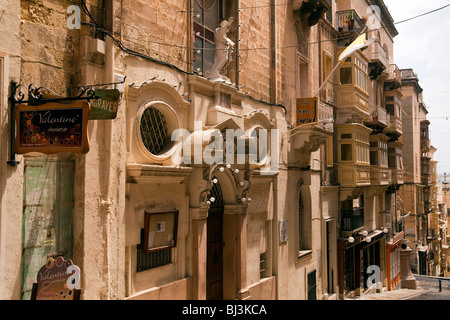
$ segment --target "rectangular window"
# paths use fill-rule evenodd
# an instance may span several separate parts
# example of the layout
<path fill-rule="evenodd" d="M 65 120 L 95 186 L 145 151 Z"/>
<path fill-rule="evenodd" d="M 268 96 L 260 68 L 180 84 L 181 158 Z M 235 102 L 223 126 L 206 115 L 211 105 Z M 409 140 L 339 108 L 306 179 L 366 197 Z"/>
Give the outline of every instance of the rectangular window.
<path fill-rule="evenodd" d="M 193 58 L 194 66 L 194 71 L 202 76 L 204 72 L 210 70 L 214 62 L 214 31 L 219 26 L 220 21 L 224 19 L 224 1 L 220 0 L 213 1 L 205 0 L 195 0 L 194 3 L 194 15 L 193 32 L 195 49 Z"/>
<path fill-rule="evenodd" d="M 346 134 L 341 134 L 341 139 L 352 139 L 352 134 L 350 133 L 344 133 Z"/>
<path fill-rule="evenodd" d="M 340 69 L 340 83 L 343 84 L 352 84 L 352 68 L 350 67 L 343 67 L 341 68 Z"/>
<path fill-rule="evenodd" d="M 296 60 L 296 91 L 297 97 L 301 97 L 300 98 L 309 96 L 308 73 L 308 63 L 307 59 L 302 56 L 298 51 L 297 53 Z"/>
<path fill-rule="evenodd" d="M 370 164 L 373 165 L 378 165 L 378 152 L 376 151 L 370 151 Z"/>
<path fill-rule="evenodd" d="M 333 156 L 333 137 L 331 136 L 327 138 L 326 143 L 326 160 L 327 166 L 331 167 L 334 165 Z"/>
<path fill-rule="evenodd" d="M 265 252 L 261 253 L 260 254 L 260 279 L 262 279 L 266 277 L 267 263 L 267 253 Z"/>
<path fill-rule="evenodd" d="M 352 144 L 341 144 L 341 161 L 351 161 L 352 159 Z"/>

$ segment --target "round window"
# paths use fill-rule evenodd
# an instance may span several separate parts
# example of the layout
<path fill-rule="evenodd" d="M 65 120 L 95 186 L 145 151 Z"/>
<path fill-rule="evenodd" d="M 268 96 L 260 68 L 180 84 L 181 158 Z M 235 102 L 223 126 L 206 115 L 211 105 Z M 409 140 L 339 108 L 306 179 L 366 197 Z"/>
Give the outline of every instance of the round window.
<path fill-rule="evenodd" d="M 140 126 L 140 133 L 142 141 L 146 149 L 151 153 L 155 155 L 161 154 L 168 142 L 169 137 L 168 130 L 168 126 L 166 118 L 159 110 L 153 107 L 147 107 L 144 111 L 141 117 Z"/>

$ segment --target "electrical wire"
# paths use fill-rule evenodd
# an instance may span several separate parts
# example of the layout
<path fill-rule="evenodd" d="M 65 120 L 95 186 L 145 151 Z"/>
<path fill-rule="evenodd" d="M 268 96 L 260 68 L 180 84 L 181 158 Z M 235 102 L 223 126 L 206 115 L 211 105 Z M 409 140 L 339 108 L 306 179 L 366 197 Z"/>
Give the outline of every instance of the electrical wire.
<path fill-rule="evenodd" d="M 109 36 L 121 50 L 129 54 L 169 67 L 187 75 L 194 75 L 194 73 L 188 72 L 174 65 L 167 62 L 156 59 L 152 57 L 126 47 L 123 43 L 112 34 L 97 23 L 90 13 L 84 0 L 81 0 L 82 11 L 88 16 L 93 23 L 83 23 L 91 26 Z M 278 47 L 240 48 L 240 51 L 261 50 L 270 50 L 311 45 L 315 44 L 343 39 L 343 36 L 331 39 L 326 39 L 319 41 L 310 42 L 305 44 L 297 44 Z M 450 6 L 448 3 L 447 5 L 412 17 L 398 22 L 394 22 L 394 25 L 410 21 L 418 18 L 444 9 Z M 269 102 L 254 98 L 248 94 L 246 94 L 250 99 L 270 105 L 282 107 L 285 111 L 285 115 L 287 114 L 287 110 L 283 105 Z M 188 47 L 184 46 L 169 44 L 160 42 L 148 41 L 150 43 L 166 46 L 176 47 L 182 49 L 188 49 Z M 238 10 L 244 9 L 270 7 L 274 5 L 260 5 L 262 6 L 244 7 Z M 387 28 L 384 26 L 380 28 L 371 30 L 370 32 Z M 207 50 L 210 48 L 201 48 L 196 47 L 196 49 Z M 277 5 L 287 5 L 287 3 Z M 447 117 L 438 117 L 441 118 L 449 118 Z"/>
<path fill-rule="evenodd" d="M 92 16 L 88 9 L 84 0 L 81 0 L 82 9 L 85 14 L 89 17 L 92 23 L 87 24 L 109 36 L 120 49 L 126 53 L 135 56 L 169 67 L 187 75 L 195 75 L 195 73 L 188 72 L 172 64 L 154 58 L 144 54 L 128 48 L 119 39 L 115 38 L 113 34 L 105 29 L 98 23 L 96 21 Z M 268 102 L 261 99 L 257 99 L 248 94 L 245 95 L 252 100 L 268 105 L 273 106 L 281 107 L 284 111 L 286 117 L 287 113 L 287 109 L 281 104 Z"/>
<path fill-rule="evenodd" d="M 306 46 L 323 43 L 328 42 L 332 42 L 345 39 L 348 37 L 338 37 L 316 41 L 300 44 L 287 45 L 283 46 L 271 47 L 246 48 L 240 48 L 239 51 L 262 50 L 273 50 L 299 47 Z M 410 21 L 436 12 L 444 9 L 450 6 L 449 4 L 443 6 L 412 17 L 397 22 L 393 22 L 394 25 L 396 25 Z M 247 7 L 238 9 L 237 10 L 255 8 L 270 7 L 273 5 L 269 5 L 265 6 L 261 6 Z M 387 28 L 386 26 L 382 26 L 382 27 L 374 29 L 369 30 L 369 32 L 372 32 Z M 206 50 L 213 50 L 213 48 L 208 48 L 196 47 L 197 49 Z M 188 12 L 186 11 L 179 11 L 182 12 Z M 283 5 L 288 5 L 286 4 L 280 4 Z"/>

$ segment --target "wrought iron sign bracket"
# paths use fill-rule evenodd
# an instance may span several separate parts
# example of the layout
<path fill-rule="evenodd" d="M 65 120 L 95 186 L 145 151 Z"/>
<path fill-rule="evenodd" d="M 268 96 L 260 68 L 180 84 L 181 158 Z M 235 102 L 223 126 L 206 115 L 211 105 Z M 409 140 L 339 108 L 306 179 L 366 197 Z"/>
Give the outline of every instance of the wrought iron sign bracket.
<path fill-rule="evenodd" d="M 37 105 L 54 102 L 56 103 L 85 100 L 89 101 L 93 99 L 98 99 L 92 86 L 82 87 L 76 89 L 81 92 L 77 96 L 71 97 L 67 97 L 45 98 L 44 93 L 55 95 L 57 95 L 49 89 L 42 87 L 38 87 L 31 83 L 27 88 L 25 85 L 17 85 L 16 81 L 11 81 L 11 94 L 9 98 L 10 106 L 10 122 L 11 126 L 10 149 L 10 158 L 7 162 L 7 164 L 13 167 L 21 163 L 16 160 L 15 142 L 16 136 L 16 123 L 15 112 L 17 104 L 24 104 Z"/>

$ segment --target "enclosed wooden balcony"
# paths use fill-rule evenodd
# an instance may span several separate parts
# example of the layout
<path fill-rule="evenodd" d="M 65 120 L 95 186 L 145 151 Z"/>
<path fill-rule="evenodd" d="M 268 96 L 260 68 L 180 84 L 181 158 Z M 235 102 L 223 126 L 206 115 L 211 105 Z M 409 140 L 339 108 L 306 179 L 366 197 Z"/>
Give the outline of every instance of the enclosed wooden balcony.
<path fill-rule="evenodd" d="M 372 130 L 361 124 L 354 123 L 352 124 L 337 125 L 338 143 L 338 181 L 341 186 L 348 186 L 353 187 L 370 185 L 370 151 L 369 136 Z"/>
<path fill-rule="evenodd" d="M 390 137 L 391 141 L 396 141 L 403 133 L 403 120 L 402 100 L 401 102 L 402 97 L 402 93 L 397 89 L 393 90 L 387 91 L 384 92 L 384 98 L 385 108 L 388 115 L 389 113 L 389 124 L 387 129 L 386 134 Z"/>
<path fill-rule="evenodd" d="M 398 141 L 393 142 L 388 142 L 388 166 L 391 171 L 391 176 L 390 181 L 394 184 L 398 185 L 404 183 L 403 162 L 403 144 Z"/>
<path fill-rule="evenodd" d="M 390 171 L 388 167 L 388 150 L 387 143 L 388 137 L 382 134 L 375 135 L 370 135 L 370 180 L 372 185 L 388 185 L 390 181 Z"/>
<path fill-rule="evenodd" d="M 367 119 L 369 116 L 369 105 L 368 101 L 369 97 L 369 90 L 370 80 L 368 74 L 368 59 L 362 52 L 356 52 L 347 58 L 338 71 L 338 82 L 335 88 L 336 97 L 335 104 L 338 111 L 338 117 L 342 119 L 337 119 L 338 123 L 346 123 L 348 118 L 352 118 Z M 337 54 L 339 54 L 346 48 L 337 48 Z"/>
<path fill-rule="evenodd" d="M 429 137 L 429 129 L 430 121 L 428 120 L 422 120 L 420 123 L 420 137 L 421 151 L 423 155 L 430 152 L 432 147 L 431 145 L 431 141 Z"/>

